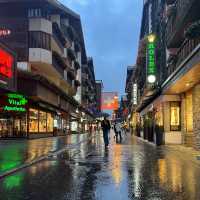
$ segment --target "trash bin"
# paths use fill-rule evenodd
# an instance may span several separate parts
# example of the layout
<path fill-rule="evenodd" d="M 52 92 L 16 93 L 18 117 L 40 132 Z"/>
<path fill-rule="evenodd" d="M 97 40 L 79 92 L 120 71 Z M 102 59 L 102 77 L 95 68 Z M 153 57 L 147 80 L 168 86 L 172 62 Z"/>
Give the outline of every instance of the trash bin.
<path fill-rule="evenodd" d="M 53 130 L 53 136 L 57 136 L 58 135 L 58 131 L 57 127 L 54 127 Z"/>
<path fill-rule="evenodd" d="M 163 128 L 157 125 L 155 127 L 155 137 L 156 141 L 155 141 L 157 146 L 163 145 L 163 134 L 164 136 L 163 132 Z"/>

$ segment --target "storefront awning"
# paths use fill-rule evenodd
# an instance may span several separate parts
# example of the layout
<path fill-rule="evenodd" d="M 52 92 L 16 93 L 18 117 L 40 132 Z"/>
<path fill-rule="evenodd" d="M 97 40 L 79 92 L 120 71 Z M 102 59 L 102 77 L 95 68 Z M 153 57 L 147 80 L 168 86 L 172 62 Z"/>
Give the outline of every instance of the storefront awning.
<path fill-rule="evenodd" d="M 161 95 L 159 96 L 153 100 L 150 104 L 145 107 L 140 113 L 141 116 L 145 115 L 146 113 L 152 110 L 154 110 L 152 109 L 161 103 L 164 102 L 181 101 L 181 99 L 179 95 Z"/>
<path fill-rule="evenodd" d="M 161 93 L 161 90 L 159 89 L 157 89 L 150 92 L 147 92 L 145 96 L 142 98 L 141 102 L 136 109 L 136 111 L 140 113 L 143 109 L 153 102 L 153 100 L 157 98 Z"/>

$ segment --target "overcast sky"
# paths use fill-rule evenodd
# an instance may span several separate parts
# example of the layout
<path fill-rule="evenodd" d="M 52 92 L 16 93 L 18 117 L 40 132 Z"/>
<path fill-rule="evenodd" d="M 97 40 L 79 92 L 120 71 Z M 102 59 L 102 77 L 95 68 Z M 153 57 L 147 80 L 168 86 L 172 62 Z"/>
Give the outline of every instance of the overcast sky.
<path fill-rule="evenodd" d="M 117 91 L 121 94 L 124 94 L 125 81 L 126 75 L 126 69 L 128 65 L 134 64 L 136 59 L 138 42 L 140 29 L 142 10 L 143 0 L 61 0 L 61 2 L 79 14 L 81 17 L 85 40 L 87 55 L 93 57 L 94 62 L 95 66 L 96 78 L 98 80 L 103 80 L 104 86 L 104 91 Z"/>

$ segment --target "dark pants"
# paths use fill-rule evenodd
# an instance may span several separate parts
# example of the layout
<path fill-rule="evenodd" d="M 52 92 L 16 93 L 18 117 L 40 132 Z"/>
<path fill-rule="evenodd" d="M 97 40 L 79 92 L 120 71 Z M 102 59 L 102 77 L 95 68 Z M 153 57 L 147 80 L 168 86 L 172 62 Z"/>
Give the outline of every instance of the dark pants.
<path fill-rule="evenodd" d="M 118 142 L 118 135 L 120 137 L 120 141 L 121 143 L 122 139 L 121 131 L 117 132 L 116 133 L 116 142 Z"/>
<path fill-rule="evenodd" d="M 109 142 L 108 136 L 109 132 L 109 130 L 103 130 L 103 135 L 105 146 L 108 146 Z"/>

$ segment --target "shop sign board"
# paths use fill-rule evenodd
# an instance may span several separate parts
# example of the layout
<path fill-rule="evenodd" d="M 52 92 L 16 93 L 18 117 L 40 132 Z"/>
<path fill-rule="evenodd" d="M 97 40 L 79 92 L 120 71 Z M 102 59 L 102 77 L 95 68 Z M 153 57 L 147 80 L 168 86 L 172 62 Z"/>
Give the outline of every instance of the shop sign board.
<path fill-rule="evenodd" d="M 11 30 L 10 29 L 0 28 L 0 37 L 2 37 L 7 36 L 11 34 Z"/>
<path fill-rule="evenodd" d="M 16 67 L 15 69 L 16 64 L 16 60 L 14 55 L 8 48 L 1 44 L 0 45 L 0 88 L 2 88 L 13 91 L 14 90 L 16 89 Z"/>
<path fill-rule="evenodd" d="M 14 60 L 13 56 L 2 49 L 0 47 L 0 74 L 5 77 L 10 79 L 10 77 L 11 79 L 13 75 L 12 68 Z"/>
<path fill-rule="evenodd" d="M 26 112 L 27 110 L 28 100 L 24 95 L 16 93 L 10 93 L 6 94 L 2 97 L 0 103 L 1 103 L 1 107 L 0 105 L 2 111 L 7 112 Z"/>
<path fill-rule="evenodd" d="M 156 36 L 153 34 L 152 34 L 148 36 L 147 51 L 147 79 L 148 83 L 153 84 L 156 82 L 156 63 L 155 58 L 156 58 L 155 54 L 155 50 L 156 44 L 155 45 Z"/>
<path fill-rule="evenodd" d="M 116 92 L 103 92 L 102 94 L 101 105 L 101 109 L 104 110 L 117 110 L 119 108 L 118 93 Z"/>

